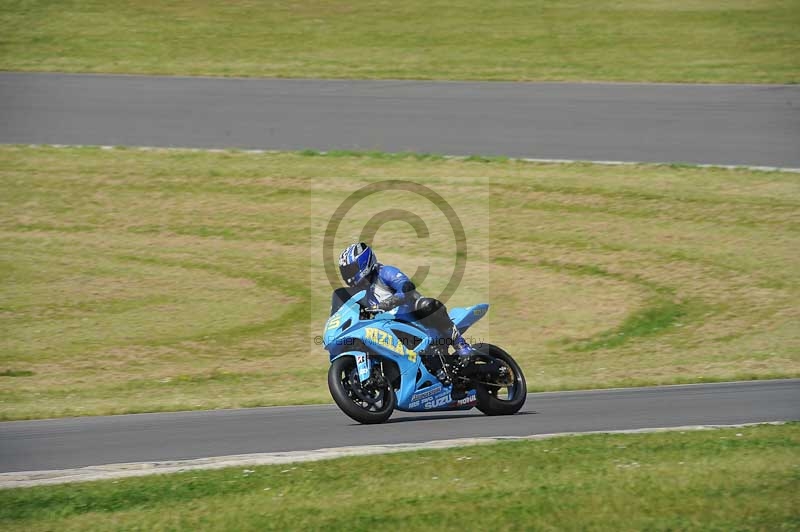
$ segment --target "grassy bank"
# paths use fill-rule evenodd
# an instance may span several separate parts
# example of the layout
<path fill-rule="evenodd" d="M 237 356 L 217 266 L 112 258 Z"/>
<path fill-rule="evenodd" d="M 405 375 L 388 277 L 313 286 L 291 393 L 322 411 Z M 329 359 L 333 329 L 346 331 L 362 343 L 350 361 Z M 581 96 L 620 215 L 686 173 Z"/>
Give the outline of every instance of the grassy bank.
<path fill-rule="evenodd" d="M 800 486 L 800 431 L 795 424 L 683 433 L 624 435 L 596 435 L 390 455 L 350 458 L 313 463 L 191 472 L 174 475 L 0 491 L 0 524 L 6 530 L 301 530 L 368 530 L 393 526 L 408 530 L 478 530 L 792 530 L 800 526 L 796 495 Z"/>
<path fill-rule="evenodd" d="M 387 179 L 409 179 L 432 188 L 452 205 L 463 224 L 469 246 L 463 280 L 448 304 L 451 308 L 486 300 L 493 306 L 470 336 L 500 344 L 518 359 L 527 375 L 531 391 L 726 380 L 800 375 L 800 255 L 800 185 L 795 174 L 670 167 L 535 164 L 500 160 L 457 161 L 425 156 L 277 154 L 0 147 L 0 417 L 5 419 L 320 402 L 330 402 L 325 382 L 327 355 L 314 341 L 327 316 L 330 287 L 325 279 L 322 240 L 329 217 L 344 198 L 361 186 Z M 412 273 L 424 265 L 430 270 L 420 289 L 431 296 L 441 293 L 454 269 L 456 249 L 449 223 L 433 204 L 408 192 L 379 193 L 359 203 L 344 221 L 335 239 L 334 252 L 356 238 L 370 217 L 389 208 L 411 210 L 426 222 L 430 234 L 420 238 L 406 222 L 391 221 L 381 226 L 373 240 L 380 259 Z"/>
<path fill-rule="evenodd" d="M 488 4 L 478 1 L 336 2 L 313 0 L 294 2 L 162 2 L 6 0 L 0 10 L 0 70 L 12 70 L 269 77 L 503 80 L 612 80 L 682 82 L 766 82 L 789 83 L 800 81 L 800 4 L 799 0 L 729 1 L 694 0 L 677 3 L 662 0 L 578 1 L 567 2 L 511 0 Z"/>

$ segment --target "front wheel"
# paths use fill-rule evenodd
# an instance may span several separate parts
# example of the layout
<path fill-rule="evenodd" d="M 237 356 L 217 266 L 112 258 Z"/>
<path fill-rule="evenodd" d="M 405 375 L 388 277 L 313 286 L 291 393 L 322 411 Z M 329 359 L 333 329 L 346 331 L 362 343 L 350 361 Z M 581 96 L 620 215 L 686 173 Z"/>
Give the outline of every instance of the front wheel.
<path fill-rule="evenodd" d="M 526 401 L 527 393 L 526 381 L 520 367 L 512 357 L 500 348 L 491 344 L 475 344 L 475 348 L 479 353 L 476 357 L 476 364 L 482 364 L 491 363 L 494 358 L 499 364 L 501 371 L 490 380 L 476 383 L 477 408 L 486 415 L 512 415 L 520 410 Z"/>
<path fill-rule="evenodd" d="M 349 417 L 363 424 L 375 424 L 385 422 L 391 415 L 396 405 L 396 397 L 393 389 L 382 375 L 375 375 L 364 385 L 360 382 L 355 358 L 351 356 L 344 356 L 333 361 L 328 373 L 328 384 L 331 395 L 338 406 Z"/>

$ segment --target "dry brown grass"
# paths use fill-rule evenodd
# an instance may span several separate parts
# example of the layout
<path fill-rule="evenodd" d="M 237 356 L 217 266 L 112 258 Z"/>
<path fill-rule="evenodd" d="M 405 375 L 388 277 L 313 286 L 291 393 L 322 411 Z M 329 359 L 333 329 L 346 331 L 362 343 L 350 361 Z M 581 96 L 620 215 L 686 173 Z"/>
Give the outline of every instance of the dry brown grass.
<path fill-rule="evenodd" d="M 0 371 L 34 372 L 27 376 L 0 376 L 0 416 L 6 419 L 104 413 L 246 406 L 330 401 L 325 385 L 326 353 L 313 342 L 326 317 L 330 288 L 325 278 L 320 246 L 327 221 L 342 199 L 361 186 L 385 179 L 407 179 L 433 188 L 455 208 L 465 227 L 469 248 L 465 277 L 449 306 L 488 301 L 493 308 L 471 335 L 502 345 L 519 359 L 534 390 L 800 375 L 800 230 L 800 186 L 794 174 L 644 166 L 549 165 L 498 161 L 489 163 L 409 158 L 267 154 L 3 147 L 0 152 Z M 412 273 L 420 265 L 431 266 L 422 290 L 435 296 L 446 284 L 454 264 L 455 246 L 448 223 L 436 207 L 404 192 L 365 199 L 343 222 L 336 240 L 336 250 L 355 238 L 371 215 L 390 207 L 411 210 L 427 222 L 430 236 L 420 240 L 408 223 L 389 222 L 377 233 L 374 243 L 381 259 Z"/>

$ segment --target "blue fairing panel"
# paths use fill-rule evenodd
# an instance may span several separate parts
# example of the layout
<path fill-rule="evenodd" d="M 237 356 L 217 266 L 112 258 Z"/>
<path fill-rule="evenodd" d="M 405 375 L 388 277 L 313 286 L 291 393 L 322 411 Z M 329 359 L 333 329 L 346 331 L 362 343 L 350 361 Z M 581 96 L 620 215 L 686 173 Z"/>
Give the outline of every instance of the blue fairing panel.
<path fill-rule="evenodd" d="M 452 320 L 455 325 L 462 334 L 471 326 L 480 319 L 487 313 L 489 306 L 488 304 L 480 304 L 464 308 L 453 308 L 449 313 Z"/>

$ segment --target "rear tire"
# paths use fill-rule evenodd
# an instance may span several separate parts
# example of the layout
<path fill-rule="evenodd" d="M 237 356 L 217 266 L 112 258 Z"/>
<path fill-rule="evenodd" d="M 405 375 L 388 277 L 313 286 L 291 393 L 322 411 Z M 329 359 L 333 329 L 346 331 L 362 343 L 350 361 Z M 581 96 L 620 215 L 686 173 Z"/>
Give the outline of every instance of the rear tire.
<path fill-rule="evenodd" d="M 366 388 L 362 387 L 358 377 L 358 372 L 355 358 L 351 356 L 344 356 L 333 361 L 328 371 L 328 384 L 331 395 L 337 405 L 346 415 L 362 424 L 376 424 L 384 422 L 391 416 L 396 405 L 396 397 L 393 389 L 385 380 L 379 385 Z"/>
<path fill-rule="evenodd" d="M 500 348 L 491 344 L 475 344 L 474 348 L 485 355 L 500 360 L 508 366 L 513 373 L 513 384 L 505 387 L 496 386 L 480 383 L 476 384 L 477 407 L 480 411 L 489 416 L 504 415 L 512 415 L 519 411 L 525 403 L 527 396 L 526 382 L 521 369 L 511 356 Z M 508 390 L 504 397 L 500 390 Z"/>

